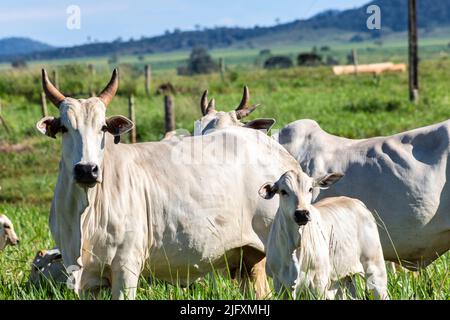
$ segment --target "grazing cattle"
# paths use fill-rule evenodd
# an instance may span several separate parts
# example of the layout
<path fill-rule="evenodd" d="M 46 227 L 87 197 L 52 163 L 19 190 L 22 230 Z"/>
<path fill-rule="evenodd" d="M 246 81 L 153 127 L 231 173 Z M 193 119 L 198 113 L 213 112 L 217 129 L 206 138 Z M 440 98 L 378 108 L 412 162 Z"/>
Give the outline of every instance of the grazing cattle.
<path fill-rule="evenodd" d="M 14 246 L 18 244 L 19 240 L 14 230 L 13 224 L 12 223 L 9 218 L 4 215 L 0 215 L 0 250 L 3 250 L 7 245 L 11 245 Z"/>
<path fill-rule="evenodd" d="M 243 264 L 249 274 L 255 276 L 255 284 L 259 286 L 257 297 L 265 296 L 267 290 L 264 273 L 261 268 L 270 226 L 277 209 L 277 203 L 261 200 L 255 192 L 262 183 L 298 166 L 297 162 L 274 140 L 255 130 L 236 128 L 199 137 L 187 137 L 180 140 L 132 144 L 120 144 L 117 137 L 131 129 L 134 123 L 121 116 L 106 118 L 106 109 L 118 89 L 118 74 L 115 70 L 109 83 L 99 96 L 80 100 L 67 98 L 54 87 L 43 70 L 43 87 L 48 97 L 59 109 L 59 118 L 45 117 L 36 126 L 43 134 L 53 137 L 62 132 L 62 155 L 59 174 L 50 211 L 50 229 L 67 267 L 73 265 L 82 267 L 77 273 L 77 292 L 83 295 L 103 286 L 111 287 L 113 299 L 135 298 L 139 275 L 148 275 L 185 286 L 214 269 L 219 270 L 228 267 L 233 271 Z"/>
<path fill-rule="evenodd" d="M 335 187 L 320 194 L 319 199 L 326 197 L 343 195 L 359 199 L 381 220 L 379 224 L 380 234 L 385 259 L 397 262 L 399 258 L 404 266 L 412 271 L 421 267 L 425 267 L 450 248 L 450 188 L 448 184 L 450 172 L 448 167 L 450 133 L 450 120 L 441 123 L 409 131 L 391 136 L 357 140 L 348 139 L 331 135 L 321 129 L 317 122 L 310 120 L 299 120 L 288 125 L 280 131 L 277 139 L 297 160 L 305 172 L 315 179 L 329 172 L 342 172 L 345 176 Z"/>
<path fill-rule="evenodd" d="M 236 127 L 242 127 L 268 131 L 275 123 L 275 119 L 256 119 L 246 123 L 240 121 L 247 116 L 257 108 L 260 104 L 249 105 L 250 96 L 248 87 L 245 85 L 242 99 L 239 105 L 235 110 L 228 112 L 217 111 L 215 107 L 215 100 L 211 99 L 208 103 L 208 90 L 205 91 L 201 99 L 200 108 L 203 116 L 196 124 L 194 135 L 202 135 L 217 129 L 221 129 L 235 126 Z"/>
<path fill-rule="evenodd" d="M 379 299 L 387 299 L 387 278 L 384 260 L 376 223 L 371 213 L 360 200 L 344 197 L 326 198 L 312 205 L 313 192 L 314 188 L 327 188 L 343 176 L 338 174 L 329 174 L 315 181 L 300 170 L 288 171 L 275 183 L 267 183 L 262 186 L 259 193 L 264 199 L 272 199 L 277 193 L 279 197 L 279 208 L 272 225 L 267 246 L 267 274 L 273 278 L 275 289 L 280 293 L 284 288 L 292 292 L 295 298 L 301 289 L 309 289 L 313 294 L 333 300 L 343 283 L 352 283 L 351 279 L 354 274 L 365 274 L 367 288 Z"/>
<path fill-rule="evenodd" d="M 32 265 L 29 280 L 29 284 L 33 285 L 37 287 L 45 284 L 51 282 L 62 283 L 66 283 L 68 278 L 68 273 L 64 265 L 61 253 L 59 249 L 54 249 L 50 250 L 42 250 L 37 253 L 32 263 Z"/>

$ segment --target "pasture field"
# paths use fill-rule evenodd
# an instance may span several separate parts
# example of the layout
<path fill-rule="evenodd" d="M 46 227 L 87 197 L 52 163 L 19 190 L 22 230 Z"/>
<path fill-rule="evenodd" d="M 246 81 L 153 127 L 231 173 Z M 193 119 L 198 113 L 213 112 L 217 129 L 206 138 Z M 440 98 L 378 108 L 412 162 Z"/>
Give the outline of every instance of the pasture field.
<path fill-rule="evenodd" d="M 154 75 L 153 90 L 161 83 L 170 81 L 178 91 L 174 96 L 177 128 L 193 129 L 193 122 L 200 117 L 199 101 L 202 90 L 209 88 L 210 96 L 216 98 L 217 109 L 230 110 L 239 103 L 243 85 L 247 84 L 250 88 L 253 103 L 264 104 L 250 117 L 272 117 L 277 119 L 276 129 L 296 119 L 307 118 L 314 119 L 329 133 L 355 138 L 360 138 L 391 134 L 446 120 L 450 117 L 450 59 L 443 57 L 422 61 L 420 68 L 421 101 L 417 106 L 409 103 L 407 93 L 408 83 L 407 74 L 384 74 L 379 77 L 368 75 L 334 77 L 329 67 L 309 68 L 296 68 L 268 71 L 250 67 L 246 68 L 230 67 L 223 82 L 219 74 L 190 77 L 175 76 L 173 72 L 159 72 Z M 48 227 L 48 213 L 57 175 L 60 152 L 60 141 L 41 136 L 35 128 L 35 123 L 41 118 L 40 105 L 40 79 L 39 66 L 34 64 L 24 70 L 4 70 L 0 72 L 0 98 L 3 106 L 1 114 L 9 126 L 9 133 L 0 125 L 0 211 L 12 218 L 21 241 L 20 246 L 8 248 L 0 254 L 0 299 L 76 299 L 75 295 L 65 287 L 31 288 L 26 284 L 32 259 L 38 250 L 52 248 L 53 244 Z M 163 97 L 153 94 L 150 98 L 144 95 L 142 72 L 137 65 L 121 65 L 121 86 L 108 111 L 108 115 L 127 114 L 127 95 L 133 93 L 136 97 L 137 133 L 138 141 L 159 140 L 163 135 Z M 391 299 L 450 299 L 450 254 L 446 254 L 417 275 L 403 271 L 389 274 L 389 290 Z M 241 293 L 236 283 L 224 275 L 212 275 L 185 289 L 154 280 L 141 279 L 137 299 L 252 299 L 252 293 Z M 98 92 L 109 79 L 111 70 L 99 69 L 94 78 L 88 76 L 85 61 L 59 68 L 61 91 L 85 98 L 90 89 Z M 358 280 L 358 296 L 364 297 L 363 282 Z M 57 110 L 49 104 L 50 114 L 57 114 Z"/>

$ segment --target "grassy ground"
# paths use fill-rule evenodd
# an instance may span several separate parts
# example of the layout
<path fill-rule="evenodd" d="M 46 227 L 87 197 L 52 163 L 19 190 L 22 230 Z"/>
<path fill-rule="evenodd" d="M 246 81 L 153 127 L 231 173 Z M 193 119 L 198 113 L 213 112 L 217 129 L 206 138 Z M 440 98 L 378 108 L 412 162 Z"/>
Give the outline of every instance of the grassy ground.
<path fill-rule="evenodd" d="M 172 73 L 156 74 L 153 87 L 170 80 L 178 90 L 175 101 L 178 128 L 185 128 L 192 131 L 193 121 L 200 116 L 199 101 L 202 90 L 208 88 L 217 101 L 217 108 L 227 110 L 237 105 L 240 99 L 243 84 L 249 84 L 252 95 L 252 102 L 264 104 L 252 117 L 275 117 L 278 128 L 296 119 L 309 118 L 317 120 L 325 130 L 334 134 L 357 138 L 386 135 L 446 120 L 450 114 L 450 59 L 444 58 L 424 61 L 421 65 L 421 102 L 416 107 L 407 101 L 407 74 L 386 74 L 376 78 L 369 75 L 335 77 L 329 68 L 296 68 L 285 70 L 266 71 L 257 69 L 230 68 L 224 81 L 216 74 L 207 76 L 179 77 Z M 74 299 L 74 294 L 65 288 L 49 288 L 42 290 L 28 288 L 26 284 L 31 262 L 37 250 L 51 248 L 53 244 L 47 225 L 49 208 L 58 169 L 60 142 L 39 135 L 33 127 L 40 118 L 39 95 L 40 88 L 38 68 L 22 71 L 1 71 L 0 76 L 0 96 L 3 106 L 2 115 L 10 127 L 9 134 L 0 126 L 0 147 L 20 144 L 23 152 L 0 152 L 0 211 L 12 218 L 22 242 L 19 248 L 9 248 L 0 254 L 0 299 Z M 132 92 L 136 95 L 138 140 L 159 140 L 163 133 L 163 122 L 162 97 L 154 95 L 149 98 L 144 96 L 142 76 L 131 68 L 123 67 L 121 73 L 123 79 L 119 97 L 113 101 L 109 114 L 127 114 L 127 93 Z M 450 299 L 450 255 L 447 254 L 416 276 L 403 271 L 396 274 L 389 273 L 389 290 L 392 299 Z M 251 294 L 242 295 L 236 284 L 225 277 L 217 276 L 215 280 L 205 279 L 185 290 L 156 281 L 150 285 L 143 278 L 138 291 L 138 299 L 233 299 L 252 298 Z M 109 80 L 107 72 L 99 72 L 94 79 L 73 73 L 60 79 L 61 91 L 68 92 L 77 86 L 79 92 L 86 92 L 91 82 L 96 91 Z M 363 298 L 362 282 L 359 281 L 359 295 Z M 56 109 L 48 105 L 52 114 L 56 114 Z M 79 98 L 86 95 L 79 93 Z"/>

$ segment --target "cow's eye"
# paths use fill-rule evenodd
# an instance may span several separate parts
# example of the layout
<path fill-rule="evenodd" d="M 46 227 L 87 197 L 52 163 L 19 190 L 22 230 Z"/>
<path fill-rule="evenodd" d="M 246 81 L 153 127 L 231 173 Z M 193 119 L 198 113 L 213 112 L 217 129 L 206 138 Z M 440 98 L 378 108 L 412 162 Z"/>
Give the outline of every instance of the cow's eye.
<path fill-rule="evenodd" d="M 313 188 L 311 187 L 309 190 L 310 194 L 311 193 L 313 192 Z"/>
<path fill-rule="evenodd" d="M 10 229 L 12 228 L 8 225 L 4 225 L 3 228 L 6 229 Z"/>
<path fill-rule="evenodd" d="M 280 193 L 282 196 L 287 196 L 288 194 L 285 190 L 281 190 Z"/>

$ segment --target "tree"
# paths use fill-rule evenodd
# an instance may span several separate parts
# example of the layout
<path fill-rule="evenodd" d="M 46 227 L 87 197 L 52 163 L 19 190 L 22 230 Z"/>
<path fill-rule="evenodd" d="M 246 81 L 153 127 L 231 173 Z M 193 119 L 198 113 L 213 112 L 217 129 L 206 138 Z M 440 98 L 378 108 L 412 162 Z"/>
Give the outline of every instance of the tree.
<path fill-rule="evenodd" d="M 217 63 L 213 61 L 213 60 L 205 48 L 194 48 L 191 52 L 186 68 L 178 68 L 179 74 L 187 74 L 191 75 L 198 74 L 205 74 L 217 71 L 220 69 Z"/>

